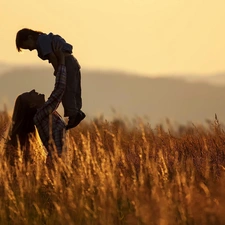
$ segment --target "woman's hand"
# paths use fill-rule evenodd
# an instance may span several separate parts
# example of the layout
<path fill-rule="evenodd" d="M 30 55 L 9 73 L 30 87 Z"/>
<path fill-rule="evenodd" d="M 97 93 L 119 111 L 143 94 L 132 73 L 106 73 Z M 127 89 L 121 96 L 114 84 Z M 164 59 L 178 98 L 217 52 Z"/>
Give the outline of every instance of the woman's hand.
<path fill-rule="evenodd" d="M 56 57 L 57 57 L 58 63 L 58 64 L 62 64 L 65 65 L 65 56 L 62 50 L 62 44 L 58 43 L 60 42 L 54 42 L 53 40 L 52 48 L 53 46 L 53 51 Z"/>

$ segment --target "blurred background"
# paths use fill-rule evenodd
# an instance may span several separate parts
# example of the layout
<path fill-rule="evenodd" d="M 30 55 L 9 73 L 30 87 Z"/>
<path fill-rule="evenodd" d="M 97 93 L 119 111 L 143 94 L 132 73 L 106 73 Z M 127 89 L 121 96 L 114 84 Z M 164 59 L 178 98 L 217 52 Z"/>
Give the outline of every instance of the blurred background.
<path fill-rule="evenodd" d="M 1 30 L 0 49 L 0 110 L 6 106 L 10 113 L 13 108 L 16 97 L 23 92 L 35 89 L 48 97 L 54 86 L 53 69 L 49 63 L 38 58 L 36 51 L 18 53 L 15 44 L 15 38 L 18 30 L 25 27 L 45 32 L 59 34 L 74 47 L 74 55 L 79 61 L 82 67 L 82 75 L 83 109 L 90 118 L 101 115 L 109 119 L 116 114 L 130 118 L 137 116 L 144 117 L 152 124 L 161 122 L 168 118 L 179 123 L 191 122 L 200 124 L 208 119 L 214 120 L 215 112 L 221 122 L 225 122 L 225 40 L 225 2 L 221 0 L 212 1 L 208 0 L 169 0 L 77 0 L 46 0 L 32 1 L 1 0 L 0 5 Z M 58 110 L 63 113 L 61 106 Z"/>

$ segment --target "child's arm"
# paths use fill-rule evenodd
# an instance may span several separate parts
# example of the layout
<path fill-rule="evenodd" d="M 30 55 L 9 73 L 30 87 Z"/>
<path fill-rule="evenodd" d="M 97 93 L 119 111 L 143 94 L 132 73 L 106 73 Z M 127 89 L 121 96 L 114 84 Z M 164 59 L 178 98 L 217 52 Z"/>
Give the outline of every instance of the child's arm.
<path fill-rule="evenodd" d="M 54 39 L 53 43 L 49 35 L 44 34 L 40 36 L 38 40 L 38 54 L 41 59 L 48 59 L 49 63 L 51 63 L 55 71 L 54 70 L 54 75 L 56 75 L 58 68 L 58 63 L 57 58 L 52 47 L 56 44 L 56 41 Z M 58 45 L 61 43 L 57 43 Z"/>

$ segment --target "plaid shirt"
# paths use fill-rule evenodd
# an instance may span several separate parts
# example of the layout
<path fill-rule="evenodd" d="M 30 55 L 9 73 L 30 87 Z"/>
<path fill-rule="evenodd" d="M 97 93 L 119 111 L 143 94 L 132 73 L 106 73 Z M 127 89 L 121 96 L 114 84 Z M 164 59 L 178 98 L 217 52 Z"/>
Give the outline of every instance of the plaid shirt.
<path fill-rule="evenodd" d="M 50 96 L 43 106 L 37 110 L 37 112 L 34 117 L 34 122 L 38 131 L 40 137 L 44 145 L 48 151 L 49 155 L 51 155 L 50 149 L 49 148 L 50 143 L 51 145 L 51 140 L 53 140 L 56 147 L 59 155 L 61 154 L 63 145 L 63 134 L 65 130 L 65 123 L 62 118 L 57 112 L 56 110 L 58 107 L 62 99 L 66 86 L 66 68 L 64 65 L 60 65 L 57 72 L 56 77 L 55 86 Z"/>

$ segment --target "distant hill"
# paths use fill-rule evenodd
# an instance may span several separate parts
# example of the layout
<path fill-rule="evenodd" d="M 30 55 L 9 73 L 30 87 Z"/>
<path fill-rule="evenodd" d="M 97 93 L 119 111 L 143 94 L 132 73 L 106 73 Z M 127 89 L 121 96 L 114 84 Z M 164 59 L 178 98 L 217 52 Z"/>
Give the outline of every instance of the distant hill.
<path fill-rule="evenodd" d="M 185 80 L 192 82 L 203 82 L 214 85 L 219 86 L 224 86 L 225 84 L 225 73 L 217 73 L 219 74 L 211 75 L 200 75 L 184 76 L 186 75 L 182 76 Z"/>
<path fill-rule="evenodd" d="M 201 82 L 188 82 L 184 80 L 176 78 L 153 78 L 130 75 L 122 72 L 82 70 L 82 85 L 83 109 L 90 118 L 96 115 L 102 114 L 107 118 L 113 115 L 113 108 L 118 113 L 129 118 L 136 116 L 147 116 L 152 124 L 160 122 L 166 118 L 182 123 L 189 121 L 196 122 L 204 122 L 206 118 L 213 120 L 216 112 L 219 120 L 225 122 L 225 85 L 216 86 Z M 29 91 L 33 89 L 44 94 L 48 97 L 52 90 L 54 85 L 54 77 L 52 74 L 52 69 L 40 68 L 18 68 L 9 71 L 0 76 L 0 109 L 2 109 L 5 101 L 9 110 L 13 108 L 14 102 L 17 96 L 23 92 Z M 62 113 L 62 106 L 59 111 Z"/>
<path fill-rule="evenodd" d="M 7 64 L 0 61 L 0 76 L 6 72 L 6 71 L 10 70 L 10 65 Z"/>

